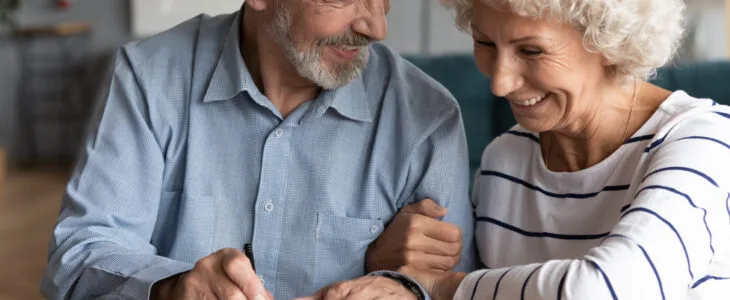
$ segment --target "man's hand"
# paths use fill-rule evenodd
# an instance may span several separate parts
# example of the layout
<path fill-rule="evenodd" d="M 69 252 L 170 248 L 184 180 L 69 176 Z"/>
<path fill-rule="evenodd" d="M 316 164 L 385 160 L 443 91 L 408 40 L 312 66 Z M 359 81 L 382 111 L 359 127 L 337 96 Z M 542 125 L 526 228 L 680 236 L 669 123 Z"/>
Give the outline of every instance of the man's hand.
<path fill-rule="evenodd" d="M 264 287 L 252 268 L 250 261 L 239 249 L 223 249 L 202 259 L 196 263 L 193 270 L 161 281 L 153 287 L 153 299 L 229 299 L 252 300 L 273 300 L 272 296 Z"/>
<path fill-rule="evenodd" d="M 399 282 L 390 278 L 379 276 L 366 276 L 352 280 L 339 282 L 331 285 L 320 290 L 310 297 L 300 298 L 296 300 L 338 300 L 342 299 L 355 300 L 387 299 L 402 300 L 416 300 L 417 296 Z"/>
<path fill-rule="evenodd" d="M 420 269 L 444 271 L 451 270 L 461 260 L 462 238 L 461 230 L 455 225 L 437 220 L 447 214 L 447 209 L 439 206 L 432 199 L 426 199 L 417 203 L 406 206 L 400 211 L 377 240 L 369 246 L 366 257 L 366 271 L 389 270 L 394 271 L 404 266 L 412 266 Z"/>

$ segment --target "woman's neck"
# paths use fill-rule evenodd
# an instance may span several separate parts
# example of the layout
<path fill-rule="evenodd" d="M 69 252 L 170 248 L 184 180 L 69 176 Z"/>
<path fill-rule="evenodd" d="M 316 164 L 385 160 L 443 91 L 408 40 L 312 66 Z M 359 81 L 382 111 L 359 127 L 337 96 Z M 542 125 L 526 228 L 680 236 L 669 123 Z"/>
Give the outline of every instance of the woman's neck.
<path fill-rule="evenodd" d="M 644 82 L 637 82 L 634 89 L 634 84 L 618 87 L 613 90 L 607 90 L 604 94 L 603 100 L 591 112 L 581 119 L 574 121 L 568 128 L 545 132 L 541 134 L 541 148 L 546 165 L 551 171 L 560 172 L 574 172 L 592 167 L 604 160 L 617 150 L 648 120 L 664 99 L 668 97 L 670 92 Z"/>

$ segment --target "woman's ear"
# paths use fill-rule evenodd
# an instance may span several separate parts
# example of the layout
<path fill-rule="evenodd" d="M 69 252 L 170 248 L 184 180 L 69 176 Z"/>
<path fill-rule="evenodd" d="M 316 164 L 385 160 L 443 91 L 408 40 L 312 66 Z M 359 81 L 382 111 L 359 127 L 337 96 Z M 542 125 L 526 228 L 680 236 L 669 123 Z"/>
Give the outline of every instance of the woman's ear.
<path fill-rule="evenodd" d="M 605 56 L 601 56 L 601 62 L 604 72 L 605 76 L 608 78 L 613 78 L 617 75 L 618 71 L 616 64 L 609 61 Z"/>
<path fill-rule="evenodd" d="M 601 55 L 601 63 L 603 67 L 608 67 L 612 65 L 612 63 L 603 55 Z"/>

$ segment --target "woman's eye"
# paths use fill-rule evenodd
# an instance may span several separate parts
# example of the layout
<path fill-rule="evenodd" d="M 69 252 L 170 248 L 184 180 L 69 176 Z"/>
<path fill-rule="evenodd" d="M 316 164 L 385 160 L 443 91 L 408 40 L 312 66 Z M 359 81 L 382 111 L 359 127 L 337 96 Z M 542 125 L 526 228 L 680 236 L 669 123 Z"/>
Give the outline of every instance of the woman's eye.
<path fill-rule="evenodd" d="M 538 56 L 544 53 L 542 52 L 544 51 L 537 49 L 521 49 L 520 52 L 525 55 L 530 56 Z"/>
<path fill-rule="evenodd" d="M 477 40 L 475 40 L 476 43 L 483 46 L 490 47 L 495 47 L 495 43 L 493 42 Z"/>

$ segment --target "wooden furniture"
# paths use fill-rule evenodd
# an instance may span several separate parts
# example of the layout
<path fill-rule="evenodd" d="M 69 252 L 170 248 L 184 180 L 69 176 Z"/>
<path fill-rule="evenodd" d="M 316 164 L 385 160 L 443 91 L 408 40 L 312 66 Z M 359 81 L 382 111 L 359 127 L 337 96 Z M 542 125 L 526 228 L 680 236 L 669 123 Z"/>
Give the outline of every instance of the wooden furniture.
<path fill-rule="evenodd" d="M 71 162 L 81 140 L 85 120 L 91 106 L 88 102 L 89 96 L 85 94 L 83 83 L 90 46 L 91 24 L 79 22 L 68 22 L 49 26 L 38 26 L 18 28 L 13 32 L 21 52 L 21 70 L 22 76 L 19 82 L 17 102 L 20 136 L 19 145 L 23 156 L 17 158 L 20 165 L 31 165 L 43 162 L 65 164 Z"/>
<path fill-rule="evenodd" d="M 5 186 L 5 199 L 0 204 L 0 268 L 0 299 L 27 300 L 43 299 L 39 292 L 39 288 L 44 269 L 48 260 L 48 248 L 51 234 L 59 215 L 59 209 L 66 183 L 70 180 L 66 171 L 39 170 L 14 170 L 8 176 Z"/>
<path fill-rule="evenodd" d="M 0 202 L 1 204 L 4 200 L 5 195 L 6 191 L 5 188 L 5 184 L 7 176 L 7 152 L 4 148 L 0 148 Z"/>
<path fill-rule="evenodd" d="M 36 26 L 19 28 L 14 31 L 14 34 L 18 36 L 52 35 L 55 36 L 67 36 L 87 33 L 91 31 L 91 26 L 89 23 L 81 22 L 69 22 L 65 23 L 62 23 L 51 26 Z"/>

